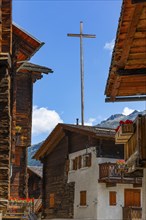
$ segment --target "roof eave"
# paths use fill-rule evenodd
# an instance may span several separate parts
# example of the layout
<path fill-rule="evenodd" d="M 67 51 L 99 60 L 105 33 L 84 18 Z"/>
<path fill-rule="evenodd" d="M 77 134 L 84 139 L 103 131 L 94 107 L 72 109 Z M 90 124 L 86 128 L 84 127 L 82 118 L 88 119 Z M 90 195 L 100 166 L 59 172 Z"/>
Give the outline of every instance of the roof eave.
<path fill-rule="evenodd" d="M 33 159 L 40 160 L 42 160 L 44 156 L 48 155 L 54 148 L 65 135 L 65 130 L 75 132 L 82 133 L 80 134 L 91 136 L 95 138 L 106 138 L 114 140 L 115 136 L 114 133 L 106 134 L 98 134 L 95 132 L 86 130 L 81 128 L 81 126 L 79 126 L 79 130 L 77 127 L 71 127 L 71 125 L 60 123 L 55 128 L 47 138 L 40 148 L 35 154 L 33 157 Z M 105 130 L 111 130 L 113 132 L 114 129 L 111 129 L 105 128 Z M 98 128 L 101 129 L 103 128 Z"/>

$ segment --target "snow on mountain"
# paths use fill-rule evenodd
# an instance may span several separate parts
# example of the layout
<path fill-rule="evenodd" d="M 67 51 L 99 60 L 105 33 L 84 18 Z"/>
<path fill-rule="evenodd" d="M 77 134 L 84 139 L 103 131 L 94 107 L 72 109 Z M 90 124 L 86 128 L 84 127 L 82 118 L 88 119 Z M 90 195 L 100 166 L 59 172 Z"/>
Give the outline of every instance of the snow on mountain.
<path fill-rule="evenodd" d="M 146 110 L 145 110 L 141 112 L 140 112 L 136 110 L 134 111 L 130 114 L 126 116 L 127 115 L 119 114 L 111 115 L 109 118 L 103 121 L 100 122 L 102 123 L 95 125 L 98 127 L 112 128 L 116 128 L 119 124 L 120 121 L 126 121 L 127 119 L 130 120 L 134 121 L 136 117 L 140 114 L 144 115 L 145 113 L 146 115 Z"/>

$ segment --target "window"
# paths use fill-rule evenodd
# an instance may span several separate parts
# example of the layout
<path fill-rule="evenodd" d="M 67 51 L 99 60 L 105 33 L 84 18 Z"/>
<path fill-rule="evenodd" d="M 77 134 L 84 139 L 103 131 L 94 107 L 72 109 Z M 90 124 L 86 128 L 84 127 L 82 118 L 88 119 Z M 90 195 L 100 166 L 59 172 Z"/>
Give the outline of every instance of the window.
<path fill-rule="evenodd" d="M 37 188 L 37 182 L 36 181 L 32 181 L 32 190 L 36 190 Z"/>
<path fill-rule="evenodd" d="M 78 168 L 79 170 L 82 166 L 82 157 L 80 155 L 78 158 Z"/>
<path fill-rule="evenodd" d="M 116 192 L 114 191 L 110 191 L 109 194 L 109 205 L 112 206 L 116 206 Z"/>
<path fill-rule="evenodd" d="M 86 206 L 87 205 L 86 202 L 86 191 L 80 191 L 80 206 Z"/>
<path fill-rule="evenodd" d="M 77 156 L 76 158 L 72 160 L 72 166 L 73 164 L 72 168 L 73 170 L 77 170 Z"/>
<path fill-rule="evenodd" d="M 91 153 L 90 153 L 86 156 L 88 156 L 87 159 L 87 166 L 90 167 L 91 165 Z"/>
<path fill-rule="evenodd" d="M 49 204 L 50 208 L 54 208 L 55 202 L 54 193 L 51 193 L 50 196 L 49 200 Z"/>
<path fill-rule="evenodd" d="M 91 153 L 87 153 L 89 154 L 83 155 L 83 167 L 90 167 L 91 165 Z"/>
<path fill-rule="evenodd" d="M 75 170 L 79 169 L 83 167 L 90 167 L 91 165 L 91 153 L 86 153 L 88 154 L 81 155 L 77 157 L 76 157 L 69 162 L 71 162 L 70 165 L 71 163 L 70 170 Z"/>
<path fill-rule="evenodd" d="M 21 159 L 20 158 L 22 154 L 22 149 L 17 147 L 16 146 L 15 157 L 15 164 L 16 166 L 20 166 L 20 163 Z"/>

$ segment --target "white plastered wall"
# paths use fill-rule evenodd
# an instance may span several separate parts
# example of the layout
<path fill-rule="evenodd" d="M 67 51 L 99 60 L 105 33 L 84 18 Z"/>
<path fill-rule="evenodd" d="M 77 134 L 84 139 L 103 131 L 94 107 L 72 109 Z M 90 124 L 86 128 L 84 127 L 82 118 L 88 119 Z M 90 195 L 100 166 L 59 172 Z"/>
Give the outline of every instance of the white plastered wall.
<path fill-rule="evenodd" d="M 91 148 L 87 150 L 89 154 L 91 151 L 92 157 L 92 162 L 91 167 L 87 167 L 81 168 L 75 171 L 73 170 L 69 171 L 68 178 L 68 182 L 75 182 L 75 188 L 74 215 L 74 219 L 78 220 L 82 219 L 95 220 L 121 220 L 123 216 L 122 213 L 122 208 L 124 205 L 124 189 L 133 188 L 133 184 L 117 184 L 117 186 L 113 187 L 106 187 L 106 183 L 98 183 L 99 175 L 99 166 L 98 164 L 106 162 L 116 162 L 117 159 L 103 158 L 97 158 L 96 155 L 95 149 L 96 148 L 92 147 Z M 113 191 L 117 192 L 116 197 L 117 195 L 117 202 L 116 206 L 110 206 L 109 203 L 109 191 Z M 80 207 L 80 191 L 87 191 L 87 206 L 82 207 L 81 205 Z M 82 150 L 71 154 L 69 155 L 69 159 L 71 160 L 78 156 L 86 154 L 86 150 Z"/>

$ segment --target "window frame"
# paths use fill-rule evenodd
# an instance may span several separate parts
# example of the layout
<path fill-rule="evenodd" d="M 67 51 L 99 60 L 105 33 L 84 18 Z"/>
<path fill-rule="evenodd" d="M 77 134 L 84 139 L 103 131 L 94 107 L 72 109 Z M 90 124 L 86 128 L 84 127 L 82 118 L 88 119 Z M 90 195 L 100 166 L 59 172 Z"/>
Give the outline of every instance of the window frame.
<path fill-rule="evenodd" d="M 85 191 L 80 191 L 80 206 L 87 206 L 87 191 L 83 190 Z"/>
<path fill-rule="evenodd" d="M 50 193 L 49 198 L 49 208 L 54 208 L 55 206 L 55 194 L 54 193 Z"/>
<path fill-rule="evenodd" d="M 109 206 L 116 206 L 117 204 L 117 192 L 115 191 L 109 191 Z"/>

